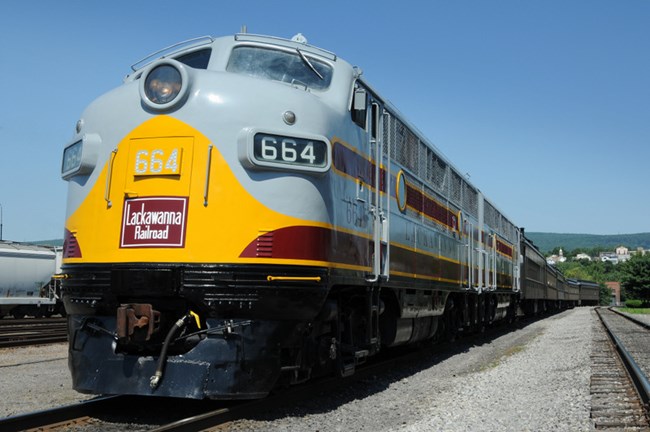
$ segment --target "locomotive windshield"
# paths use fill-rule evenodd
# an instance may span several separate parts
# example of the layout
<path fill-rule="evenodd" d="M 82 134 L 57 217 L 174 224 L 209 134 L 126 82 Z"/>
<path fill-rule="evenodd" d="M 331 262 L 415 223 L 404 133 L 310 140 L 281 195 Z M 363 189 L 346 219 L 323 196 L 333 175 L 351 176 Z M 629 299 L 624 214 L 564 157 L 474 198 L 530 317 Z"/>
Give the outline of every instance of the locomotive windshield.
<path fill-rule="evenodd" d="M 189 66 L 196 69 L 207 69 L 211 54 L 211 49 L 201 49 L 203 50 L 194 51 L 175 58 L 176 60 Z"/>
<path fill-rule="evenodd" d="M 265 48 L 249 46 L 240 46 L 233 50 L 226 69 L 231 72 L 294 84 L 300 84 L 316 90 L 325 90 L 329 87 L 332 77 L 332 67 L 326 63 L 307 56 L 297 48 L 295 52 L 283 51 Z"/>

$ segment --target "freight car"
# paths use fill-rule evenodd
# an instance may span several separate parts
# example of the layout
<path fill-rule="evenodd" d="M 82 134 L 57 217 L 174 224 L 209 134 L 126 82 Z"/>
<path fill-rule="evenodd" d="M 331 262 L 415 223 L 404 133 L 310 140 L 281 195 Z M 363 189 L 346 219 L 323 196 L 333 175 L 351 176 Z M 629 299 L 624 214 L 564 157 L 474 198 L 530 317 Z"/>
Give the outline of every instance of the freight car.
<path fill-rule="evenodd" d="M 349 376 L 358 365 L 385 348 L 439 338 L 454 339 L 459 332 L 478 330 L 499 320 L 514 320 L 520 300 L 522 237 L 520 230 L 362 77 L 361 71 L 330 52 L 307 44 L 301 34 L 291 40 L 247 34 L 201 38 L 168 48 L 136 64 L 122 85 L 95 100 L 82 114 L 72 140 L 63 149 L 62 177 L 69 182 L 63 265 L 63 297 L 69 317 L 69 362 L 75 390 L 88 393 L 156 395 L 195 398 L 234 399 L 263 397 L 277 384 L 294 384 L 326 372 Z M 523 290 L 524 305 L 549 308 L 549 300 Z M 547 281 L 529 271 L 529 277 L 543 291 Z"/>
<path fill-rule="evenodd" d="M 7 241 L 0 241 L 0 318 L 10 314 L 16 318 L 22 318 L 27 315 L 39 317 L 52 315 L 64 312 L 62 303 L 59 296 L 59 283 L 53 277 L 61 266 L 61 248 L 50 247 Z"/>

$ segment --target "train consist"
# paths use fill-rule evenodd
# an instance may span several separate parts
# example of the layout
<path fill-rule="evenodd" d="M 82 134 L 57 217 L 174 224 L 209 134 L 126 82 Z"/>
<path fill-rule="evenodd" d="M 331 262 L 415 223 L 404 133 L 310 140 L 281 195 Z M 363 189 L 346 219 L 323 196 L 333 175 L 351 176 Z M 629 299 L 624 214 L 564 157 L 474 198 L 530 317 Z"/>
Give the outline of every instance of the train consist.
<path fill-rule="evenodd" d="M 28 315 L 38 317 L 64 313 L 63 304 L 60 300 L 60 286 L 55 276 L 60 269 L 62 253 L 61 248 L 36 245 L 7 241 L 0 241 L 0 318 L 10 315 L 16 318 L 22 318 Z"/>
<path fill-rule="evenodd" d="M 522 262 L 521 278 L 523 287 L 519 301 L 519 306 L 524 313 L 529 315 L 581 305 L 599 305 L 600 287 L 596 282 L 564 278 L 563 274 L 552 265 L 548 265 L 545 258 L 526 236 L 522 236 L 521 248 Z"/>
<path fill-rule="evenodd" d="M 277 385 L 296 384 L 319 374 L 353 375 L 356 367 L 385 348 L 448 337 L 514 318 L 520 309 L 531 312 L 579 305 L 582 293 L 548 266 L 516 226 L 361 77 L 361 71 L 330 52 L 309 45 L 300 34 L 290 40 L 246 34 L 198 39 L 163 50 L 135 65 L 123 84 L 92 102 L 78 122 L 75 135 L 63 152 L 62 177 L 69 183 L 63 266 L 63 295 L 69 323 L 69 362 L 75 390 L 87 393 L 156 395 L 193 398 L 238 399 L 263 397 Z M 582 303 L 595 304 L 598 298 L 590 295 Z"/>

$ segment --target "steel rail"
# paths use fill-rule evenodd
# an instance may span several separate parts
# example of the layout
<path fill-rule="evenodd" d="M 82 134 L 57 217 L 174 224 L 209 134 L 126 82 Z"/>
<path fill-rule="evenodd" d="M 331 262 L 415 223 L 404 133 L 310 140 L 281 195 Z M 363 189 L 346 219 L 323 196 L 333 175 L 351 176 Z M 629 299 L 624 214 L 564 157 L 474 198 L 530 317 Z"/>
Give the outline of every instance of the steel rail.
<path fill-rule="evenodd" d="M 633 358 L 620 339 L 616 335 L 603 318 L 599 307 L 596 311 L 608 334 L 615 346 L 625 366 L 629 373 L 632 380 L 643 403 L 647 410 L 650 399 L 650 382 L 639 366 Z"/>
<path fill-rule="evenodd" d="M 93 415 L 113 408 L 124 402 L 125 396 L 104 396 L 85 401 L 75 404 L 24 414 L 8 417 L 0 420 L 0 430 L 4 432 L 11 432 L 39 428 L 76 419 Z"/>
<path fill-rule="evenodd" d="M 649 330 L 650 330 L 650 324 L 640 320 L 637 318 L 631 315 L 624 313 L 621 312 L 615 309 L 610 307 L 609 310 L 623 317 L 628 320 L 633 322 Z"/>
<path fill-rule="evenodd" d="M 179 420 L 156 428 L 149 432 L 191 432 L 208 429 L 242 417 L 245 414 L 255 407 L 262 409 L 266 409 L 270 404 L 270 399 L 263 399 L 250 402 L 243 402 L 232 407 L 226 407 L 206 412 Z"/>
<path fill-rule="evenodd" d="M 32 334 L 53 333 L 59 333 L 67 329 L 67 325 L 64 323 L 53 323 L 55 324 L 31 325 L 21 325 L 9 327 L 0 327 L 0 336 L 16 336 Z"/>
<path fill-rule="evenodd" d="M 67 322 L 67 318 L 25 318 L 21 319 L 9 318 L 4 319 L 0 319 L 0 327 L 7 327 L 23 325 L 41 325 L 60 324 L 64 324 Z"/>
<path fill-rule="evenodd" d="M 32 338 L 0 341 L 0 348 L 25 347 L 25 346 L 40 345 L 58 343 L 67 342 L 67 335 L 60 336 L 56 336 L 36 338 Z"/>
<path fill-rule="evenodd" d="M 12 325 L 3 324 L 0 328 L 0 348 L 14 347 L 43 344 L 61 342 L 67 342 L 67 325 L 65 321 L 49 321 L 51 322 L 31 323 L 23 323 Z"/>

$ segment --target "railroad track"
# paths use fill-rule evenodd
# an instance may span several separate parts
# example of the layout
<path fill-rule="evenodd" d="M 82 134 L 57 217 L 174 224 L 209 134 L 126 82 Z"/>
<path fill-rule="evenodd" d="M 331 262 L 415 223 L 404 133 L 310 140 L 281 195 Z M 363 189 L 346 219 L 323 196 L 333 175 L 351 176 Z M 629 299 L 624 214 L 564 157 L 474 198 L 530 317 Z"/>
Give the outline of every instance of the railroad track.
<path fill-rule="evenodd" d="M 312 381 L 303 385 L 281 390 L 263 399 L 251 401 L 201 401 L 154 397 L 122 396 L 110 398 L 98 398 L 68 407 L 27 414 L 0 420 L 0 431 L 37 430 L 80 430 L 122 430 L 120 424 L 128 424 L 128 430 L 134 430 L 132 423 L 137 418 L 137 430 L 152 432 L 173 432 L 208 430 L 212 428 L 225 427 L 232 421 L 255 417 L 297 404 L 317 394 L 336 393 L 338 389 L 354 386 L 354 382 L 373 382 L 376 376 L 384 376 L 391 371 L 412 369 L 423 361 L 427 364 L 435 363 L 475 345 L 498 337 L 509 330 L 500 326 L 487 332 L 466 336 L 456 343 L 441 342 L 425 354 L 419 350 L 401 350 L 397 354 L 379 358 L 371 363 L 359 367 L 353 376 L 346 378 L 329 377 Z"/>
<path fill-rule="evenodd" d="M 415 352 L 394 358 L 389 358 L 358 368 L 354 375 L 348 378 L 332 377 L 327 377 L 315 380 L 305 384 L 284 389 L 263 399 L 233 403 L 231 405 L 201 412 L 161 426 L 151 430 L 150 432 L 190 432 L 208 430 L 232 421 L 244 418 L 252 413 L 261 413 L 268 412 L 297 403 L 311 397 L 316 393 L 323 392 L 331 392 L 338 387 L 349 386 L 351 382 L 364 380 L 374 375 L 381 375 L 394 368 L 400 362 L 412 362 L 422 355 Z"/>
<path fill-rule="evenodd" d="M 650 330 L 609 309 L 597 308 L 596 312 L 602 325 L 596 323 L 594 329 L 595 335 L 591 358 L 592 362 L 591 392 L 592 398 L 591 415 L 597 430 L 649 431 L 650 427 L 648 420 L 648 400 L 650 389 L 647 376 L 650 369 Z"/>
<path fill-rule="evenodd" d="M 386 376 L 389 372 L 397 370 L 406 371 L 426 358 L 426 364 L 436 363 L 465 350 L 472 346 L 494 339 L 510 331 L 504 327 L 497 326 L 485 332 L 480 332 L 468 335 L 453 343 L 447 342 L 439 342 L 427 352 L 417 349 L 407 348 L 383 355 L 366 364 L 359 366 L 353 375 L 347 378 L 331 377 L 326 377 L 311 381 L 305 384 L 285 389 L 264 399 L 237 403 L 230 406 L 208 411 L 157 427 L 148 432 L 188 432 L 208 430 L 222 431 L 228 429 L 226 423 L 251 416 L 251 413 L 268 413 L 284 407 L 291 406 L 314 396 L 314 394 L 336 393 L 337 389 L 354 386 L 354 382 L 374 381 L 376 376 Z"/>
<path fill-rule="evenodd" d="M 281 390 L 263 399 L 250 401 L 210 401 L 186 400 L 170 398 L 134 396 L 119 396 L 93 399 L 72 405 L 0 419 L 0 431 L 7 432 L 29 430 L 104 430 L 121 430 L 119 423 L 130 424 L 137 418 L 141 431 L 169 432 L 194 431 L 210 429 L 229 422 L 267 412 L 305 400 L 317 393 L 329 392 L 339 387 L 347 387 L 356 381 L 367 380 L 371 377 L 384 374 L 388 371 L 403 368 L 402 364 L 412 363 L 423 357 L 420 351 L 406 351 L 400 355 L 386 358 L 359 368 L 353 377 L 345 378 L 329 377 L 312 381 L 306 384 Z M 459 347 L 443 344 L 441 356 L 452 355 Z M 467 337 L 468 346 L 472 344 L 472 337 Z M 487 335 L 478 335 L 480 339 Z"/>
<path fill-rule="evenodd" d="M 24 319 L 0 320 L 0 348 L 63 342 L 67 341 L 67 323 L 66 318 L 46 318 L 42 319 Z"/>
<path fill-rule="evenodd" d="M 138 396 L 112 396 L 95 398 L 76 404 L 0 419 L 0 431 L 7 432 L 31 430 L 31 431 L 54 430 L 95 430 L 107 428 L 111 430 L 119 429 L 119 423 L 130 423 L 138 416 L 143 423 L 140 430 L 151 432 L 185 432 L 205 430 L 236 420 L 245 418 L 253 413 L 271 412 L 275 409 L 292 404 L 313 396 L 314 392 L 328 391 L 339 386 L 346 386 L 355 381 L 362 380 L 395 367 L 396 362 L 411 361 L 419 356 L 417 352 L 386 360 L 360 369 L 352 378 L 325 378 L 300 386 L 292 387 L 271 395 L 263 399 L 248 401 L 204 401 Z M 161 421 L 165 424 L 154 424 Z"/>
<path fill-rule="evenodd" d="M 54 426 L 66 427 L 81 422 L 93 415 L 113 409 L 119 404 L 123 402 L 125 397 L 110 396 L 92 399 L 71 405 L 54 408 L 22 415 L 13 416 L 0 420 L 0 429 L 4 432 L 14 432 L 40 428 L 50 428 Z"/>
<path fill-rule="evenodd" d="M 32 431 L 105 430 L 122 430 L 122 424 L 130 430 L 153 431 L 196 431 L 232 420 L 247 413 L 255 406 L 266 406 L 274 399 L 246 402 L 229 402 L 186 400 L 170 398 L 120 395 L 99 397 L 73 404 L 0 419 L 0 432 Z M 170 424 L 159 425 L 161 421 Z"/>

